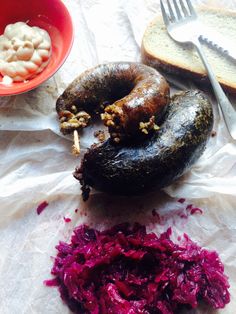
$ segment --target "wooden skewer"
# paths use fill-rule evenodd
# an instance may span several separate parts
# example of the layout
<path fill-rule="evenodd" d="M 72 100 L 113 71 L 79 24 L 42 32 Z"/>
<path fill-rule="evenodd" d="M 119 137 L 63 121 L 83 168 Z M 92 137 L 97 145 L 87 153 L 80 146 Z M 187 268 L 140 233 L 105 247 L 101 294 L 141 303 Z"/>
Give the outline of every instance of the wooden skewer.
<path fill-rule="evenodd" d="M 79 156 L 80 154 L 80 138 L 77 130 L 74 130 L 74 134 L 73 132 L 74 138 L 74 143 L 72 147 L 72 154 L 76 156 Z"/>

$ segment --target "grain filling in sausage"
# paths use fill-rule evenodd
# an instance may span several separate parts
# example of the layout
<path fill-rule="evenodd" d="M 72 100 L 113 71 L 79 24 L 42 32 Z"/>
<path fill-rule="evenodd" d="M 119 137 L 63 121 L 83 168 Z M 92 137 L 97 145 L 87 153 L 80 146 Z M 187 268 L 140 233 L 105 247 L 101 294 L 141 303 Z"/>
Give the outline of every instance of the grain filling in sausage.
<path fill-rule="evenodd" d="M 90 70 L 86 71 L 72 82 L 64 92 L 57 100 L 56 108 L 60 121 L 60 126 L 62 133 L 67 134 L 85 127 L 89 124 L 92 116 L 99 113 L 104 123 L 108 128 L 111 137 L 114 142 L 119 142 L 127 139 L 136 137 L 142 134 L 147 135 L 151 131 L 158 129 L 157 123 L 161 120 L 169 103 L 169 86 L 164 78 L 154 69 L 139 63 L 125 62 L 102 64 Z"/>

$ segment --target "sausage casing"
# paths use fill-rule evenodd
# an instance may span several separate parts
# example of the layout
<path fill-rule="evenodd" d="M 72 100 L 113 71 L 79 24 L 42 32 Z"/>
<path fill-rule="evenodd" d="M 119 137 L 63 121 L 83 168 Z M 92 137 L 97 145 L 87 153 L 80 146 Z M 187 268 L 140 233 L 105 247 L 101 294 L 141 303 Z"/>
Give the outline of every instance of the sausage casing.
<path fill-rule="evenodd" d="M 211 104 L 201 91 L 191 91 L 183 92 L 173 97 L 165 115 L 164 120 L 160 127 L 160 130 L 142 142 L 124 145 L 115 145 L 109 138 L 106 142 L 90 148 L 86 153 L 83 159 L 81 166 L 76 169 L 74 174 L 75 178 L 79 180 L 82 185 L 84 199 L 88 198 L 89 191 L 90 187 L 106 192 L 115 194 L 128 195 L 136 194 L 156 188 L 162 188 L 170 184 L 181 176 L 202 154 L 213 125 L 213 114 Z"/>

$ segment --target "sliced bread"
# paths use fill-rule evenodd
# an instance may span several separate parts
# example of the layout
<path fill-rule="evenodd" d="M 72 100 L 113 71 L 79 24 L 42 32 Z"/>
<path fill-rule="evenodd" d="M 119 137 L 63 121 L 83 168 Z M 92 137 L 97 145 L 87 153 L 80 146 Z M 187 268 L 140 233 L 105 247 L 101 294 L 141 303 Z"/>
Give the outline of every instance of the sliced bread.
<path fill-rule="evenodd" d="M 142 62 L 159 70 L 169 73 L 192 79 L 203 84 L 209 83 L 205 69 L 195 49 L 190 45 L 181 44 L 177 43 L 169 37 L 161 16 L 157 16 L 148 26 L 144 34 L 142 42 Z M 198 12 L 199 19 L 208 27 L 228 41 L 236 46 L 236 12 L 231 11 L 219 10 L 207 7 L 202 7 Z M 226 90 L 232 93 L 236 93 L 236 59 L 235 61 L 223 56 L 220 52 L 215 51 L 206 45 L 202 45 L 208 60 L 212 66 L 218 80 Z"/>

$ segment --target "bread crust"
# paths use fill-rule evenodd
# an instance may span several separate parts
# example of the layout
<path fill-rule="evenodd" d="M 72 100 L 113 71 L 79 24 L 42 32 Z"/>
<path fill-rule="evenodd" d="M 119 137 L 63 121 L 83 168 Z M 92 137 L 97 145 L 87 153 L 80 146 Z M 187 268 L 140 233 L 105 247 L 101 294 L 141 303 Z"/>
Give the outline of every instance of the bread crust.
<path fill-rule="evenodd" d="M 204 88 L 211 88 L 211 84 L 207 75 L 191 71 L 187 69 L 182 68 L 177 65 L 170 64 L 163 60 L 159 59 L 148 53 L 142 45 L 141 50 L 141 59 L 143 63 L 154 68 L 159 71 L 164 72 L 168 74 L 172 74 L 178 77 L 184 78 L 192 80 Z M 220 80 L 219 81 L 219 82 L 224 90 L 229 93 L 232 94 L 236 94 L 236 87 L 231 86 Z"/>
<path fill-rule="evenodd" d="M 153 54 L 145 47 L 144 40 L 148 30 L 154 24 L 155 24 L 157 19 L 162 17 L 156 17 L 147 27 L 143 37 L 141 48 L 141 59 L 143 63 L 156 69 L 163 72 L 184 78 L 192 80 L 204 88 L 210 88 L 211 84 L 208 77 L 206 73 L 199 72 L 195 71 L 191 71 L 190 69 L 181 66 L 181 64 L 174 64 L 168 61 L 168 59 L 163 59 Z M 236 94 L 236 85 L 232 84 L 231 85 L 223 79 L 219 79 L 219 82 L 224 90 L 232 94 Z M 206 6 L 202 6 L 199 11 L 203 10 L 207 10 L 212 12 L 219 13 L 218 9 Z M 223 14 L 236 17 L 236 13 L 233 11 L 228 11 L 221 9 Z"/>

